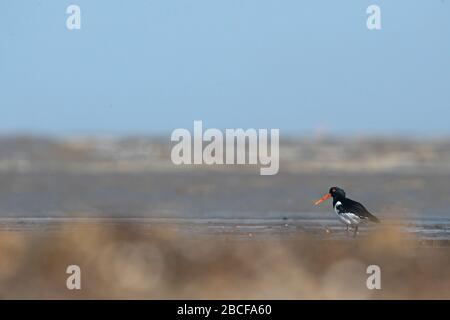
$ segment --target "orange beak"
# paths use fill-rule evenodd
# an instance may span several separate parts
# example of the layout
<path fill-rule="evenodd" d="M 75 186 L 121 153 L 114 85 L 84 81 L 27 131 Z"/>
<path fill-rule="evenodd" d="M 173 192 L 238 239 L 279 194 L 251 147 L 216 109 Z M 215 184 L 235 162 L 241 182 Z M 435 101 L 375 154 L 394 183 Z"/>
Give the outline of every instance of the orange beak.
<path fill-rule="evenodd" d="M 317 201 L 316 200 L 315 205 L 319 205 L 319 204 L 328 199 L 331 197 L 331 194 L 327 193 L 329 194 L 327 194 Z"/>

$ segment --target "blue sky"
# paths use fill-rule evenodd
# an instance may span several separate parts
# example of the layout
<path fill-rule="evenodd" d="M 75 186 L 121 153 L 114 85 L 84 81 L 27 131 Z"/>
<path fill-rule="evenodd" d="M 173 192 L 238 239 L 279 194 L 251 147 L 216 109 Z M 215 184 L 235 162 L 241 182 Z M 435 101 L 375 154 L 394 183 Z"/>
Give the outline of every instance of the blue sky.
<path fill-rule="evenodd" d="M 135 0 L 131 1 L 79 0 L 0 0 L 0 133 L 29 133 L 62 135 L 83 134 L 163 134 L 177 128 L 192 128 L 194 120 L 202 120 L 205 127 L 230 128 L 281 128 L 281 133 L 300 134 L 322 131 L 344 134 L 398 134 L 431 135 L 450 134 L 450 0 L 347 1 L 323 0 Z M 381 6 L 382 31 L 369 31 L 366 27 L 366 9 L 371 3 Z M 66 27 L 66 7 L 74 3 L 81 7 L 81 30 L 69 31 Z"/>

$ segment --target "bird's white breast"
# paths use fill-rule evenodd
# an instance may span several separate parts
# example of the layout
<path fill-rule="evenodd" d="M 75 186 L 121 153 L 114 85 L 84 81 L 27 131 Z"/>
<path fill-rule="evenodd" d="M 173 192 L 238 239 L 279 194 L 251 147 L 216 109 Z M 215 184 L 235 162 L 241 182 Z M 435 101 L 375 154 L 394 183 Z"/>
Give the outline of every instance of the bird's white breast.
<path fill-rule="evenodd" d="M 343 204 L 339 201 L 337 201 L 334 207 L 335 212 L 340 220 L 344 223 L 348 225 L 358 225 L 361 221 L 361 220 L 356 214 L 349 212 L 347 212 L 339 213 L 339 209 L 338 208 Z"/>

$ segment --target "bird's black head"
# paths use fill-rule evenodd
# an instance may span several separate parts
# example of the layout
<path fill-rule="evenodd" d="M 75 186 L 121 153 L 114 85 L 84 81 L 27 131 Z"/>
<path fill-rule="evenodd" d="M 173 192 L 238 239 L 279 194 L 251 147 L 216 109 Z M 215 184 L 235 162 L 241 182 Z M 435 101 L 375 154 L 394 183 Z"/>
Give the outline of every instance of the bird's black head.
<path fill-rule="evenodd" d="M 340 200 L 345 199 L 346 195 L 344 190 L 338 187 L 331 187 L 329 191 L 329 193 L 333 199 Z"/>
<path fill-rule="evenodd" d="M 317 205 L 328 199 L 332 197 L 334 201 L 341 200 L 345 199 L 346 195 L 344 190 L 338 187 L 332 187 L 329 189 L 329 193 L 324 196 L 315 203 Z"/>

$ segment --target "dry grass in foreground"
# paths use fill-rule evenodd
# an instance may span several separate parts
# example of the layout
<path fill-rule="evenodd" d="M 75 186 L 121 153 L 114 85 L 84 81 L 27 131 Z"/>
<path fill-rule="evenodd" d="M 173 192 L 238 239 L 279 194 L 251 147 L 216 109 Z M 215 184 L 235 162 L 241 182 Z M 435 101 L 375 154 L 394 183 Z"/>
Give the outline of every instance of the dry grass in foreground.
<path fill-rule="evenodd" d="M 91 225 L 80 227 L 69 226 L 57 232 L 47 233 L 29 233 L 3 230 L 0 234 L 0 298 L 77 299 L 81 298 L 98 299 L 156 299 L 160 298 L 223 299 L 375 299 L 389 298 L 398 299 L 450 298 L 450 249 L 444 248 L 415 246 L 415 242 L 400 238 L 395 230 L 384 229 L 358 240 L 324 241 L 302 236 L 291 239 L 265 237 L 246 240 L 202 235 L 181 235 L 169 229 L 159 228 L 144 231 L 137 228 Z M 66 287 L 66 267 L 73 264 L 81 266 L 82 290 L 69 291 Z M 368 290 L 366 286 L 366 267 L 372 264 L 381 266 L 382 290 Z"/>

